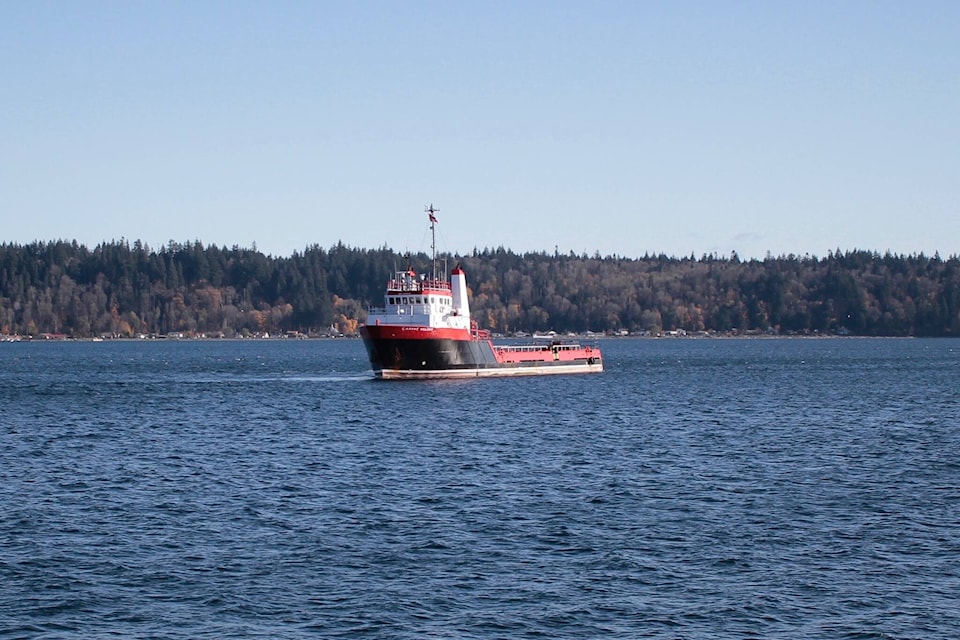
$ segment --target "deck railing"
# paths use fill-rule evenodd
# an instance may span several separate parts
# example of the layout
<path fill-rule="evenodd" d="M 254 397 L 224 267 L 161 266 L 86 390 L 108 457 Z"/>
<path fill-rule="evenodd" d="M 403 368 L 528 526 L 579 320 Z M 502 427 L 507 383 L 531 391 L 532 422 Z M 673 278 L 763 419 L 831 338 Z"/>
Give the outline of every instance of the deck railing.
<path fill-rule="evenodd" d="M 412 292 L 421 292 L 425 290 L 451 291 L 451 286 L 449 282 L 441 280 L 420 280 L 411 277 L 410 279 L 405 278 L 399 279 L 391 279 L 388 283 L 387 287 L 389 291 Z"/>

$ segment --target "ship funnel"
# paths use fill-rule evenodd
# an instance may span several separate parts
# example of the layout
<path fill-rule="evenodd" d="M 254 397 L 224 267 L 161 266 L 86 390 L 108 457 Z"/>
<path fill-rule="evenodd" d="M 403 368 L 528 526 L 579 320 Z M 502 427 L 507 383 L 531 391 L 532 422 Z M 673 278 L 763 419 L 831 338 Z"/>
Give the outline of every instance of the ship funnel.
<path fill-rule="evenodd" d="M 464 272 L 458 263 L 451 273 L 451 282 L 452 304 L 454 310 L 458 315 L 469 318 L 470 314 L 467 293 L 466 277 Z"/>

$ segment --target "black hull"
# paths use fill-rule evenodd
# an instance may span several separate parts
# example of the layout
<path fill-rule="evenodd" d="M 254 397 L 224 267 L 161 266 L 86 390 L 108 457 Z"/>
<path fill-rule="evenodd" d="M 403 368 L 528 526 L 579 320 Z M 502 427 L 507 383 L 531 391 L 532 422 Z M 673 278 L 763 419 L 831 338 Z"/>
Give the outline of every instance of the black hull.
<path fill-rule="evenodd" d="M 375 371 L 386 369 L 411 370 L 422 370 L 471 369 L 500 366 L 488 342 L 484 341 L 441 339 L 409 339 L 373 338 L 364 335 L 364 343 L 372 366 Z"/>
<path fill-rule="evenodd" d="M 490 342 L 485 340 L 425 339 L 413 339 L 373 337 L 366 331 L 360 331 L 374 372 L 377 377 L 394 379 L 415 378 L 454 378 L 596 372 L 604 370 L 598 351 L 593 357 L 572 360 L 558 361 L 551 358 L 508 363 L 497 360 Z"/>

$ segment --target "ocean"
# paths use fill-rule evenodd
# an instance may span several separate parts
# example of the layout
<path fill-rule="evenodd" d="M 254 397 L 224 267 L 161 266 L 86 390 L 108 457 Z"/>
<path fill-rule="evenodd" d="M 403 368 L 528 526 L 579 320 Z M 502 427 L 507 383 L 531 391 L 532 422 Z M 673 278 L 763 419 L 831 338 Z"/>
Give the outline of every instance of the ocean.
<path fill-rule="evenodd" d="M 653 638 L 956 639 L 960 631 L 960 340 L 823 338 L 817 339 L 602 339 L 606 370 L 603 374 L 457 381 L 389 382 L 372 380 L 362 343 L 356 340 L 0 343 L 0 639 L 12 638 Z"/>

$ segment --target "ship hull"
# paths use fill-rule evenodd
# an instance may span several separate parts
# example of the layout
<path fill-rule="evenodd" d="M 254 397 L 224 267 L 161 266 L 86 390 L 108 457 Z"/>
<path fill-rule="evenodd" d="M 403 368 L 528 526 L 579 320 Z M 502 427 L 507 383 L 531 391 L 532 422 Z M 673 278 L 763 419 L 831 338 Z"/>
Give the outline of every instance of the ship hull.
<path fill-rule="evenodd" d="M 498 347 L 488 340 L 474 338 L 468 331 L 424 330 L 407 327 L 367 326 L 361 328 L 361 333 L 375 376 L 385 379 L 430 379 L 536 375 L 601 372 L 603 364 L 598 350 L 563 352 L 562 357 L 545 346 L 518 354 L 509 347 Z"/>

